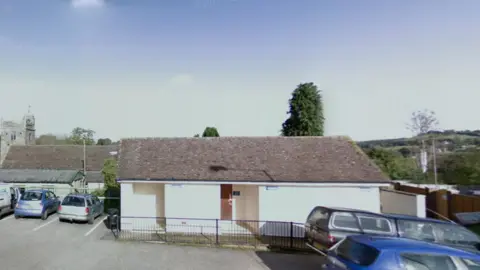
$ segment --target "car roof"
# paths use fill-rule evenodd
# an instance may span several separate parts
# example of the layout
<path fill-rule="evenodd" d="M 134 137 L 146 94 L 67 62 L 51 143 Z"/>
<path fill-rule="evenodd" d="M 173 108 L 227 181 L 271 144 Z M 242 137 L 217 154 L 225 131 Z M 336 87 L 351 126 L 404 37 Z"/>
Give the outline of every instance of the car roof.
<path fill-rule="evenodd" d="M 381 214 L 384 216 L 396 219 L 408 220 L 415 221 L 420 221 L 436 223 L 447 224 L 456 224 L 456 223 L 449 221 L 436 219 L 430 218 L 423 218 L 415 216 L 398 214 Z"/>
<path fill-rule="evenodd" d="M 399 252 L 426 253 L 431 253 L 447 255 L 473 259 L 480 260 L 480 255 L 475 254 L 470 252 L 446 246 L 436 244 L 422 241 L 404 238 L 387 237 L 366 235 L 354 235 L 347 237 L 354 241 L 368 246 L 373 247 L 379 250 L 393 250 Z"/>
<path fill-rule="evenodd" d="M 327 209 L 331 211 L 348 212 L 361 213 L 368 214 L 379 215 L 383 215 L 383 214 L 371 212 L 370 211 L 355 209 L 351 208 L 333 207 L 329 207 L 321 206 L 319 207 Z"/>
<path fill-rule="evenodd" d="M 69 194 L 65 197 L 69 196 L 78 197 L 89 197 L 93 195 L 89 194 L 86 194 L 76 193 L 74 194 Z"/>
<path fill-rule="evenodd" d="M 29 190 L 25 190 L 25 192 L 42 192 L 42 193 L 47 191 L 49 190 L 41 189 L 27 189 Z"/>

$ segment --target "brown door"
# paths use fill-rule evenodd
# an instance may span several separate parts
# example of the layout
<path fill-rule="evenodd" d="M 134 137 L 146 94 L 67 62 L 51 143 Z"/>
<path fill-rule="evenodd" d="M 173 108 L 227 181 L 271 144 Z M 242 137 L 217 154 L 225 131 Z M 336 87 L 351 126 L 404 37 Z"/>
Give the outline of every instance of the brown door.
<path fill-rule="evenodd" d="M 233 187 L 231 184 L 222 184 L 221 187 L 221 219 L 224 220 L 231 220 L 232 218 L 232 207 L 231 203 Z"/>

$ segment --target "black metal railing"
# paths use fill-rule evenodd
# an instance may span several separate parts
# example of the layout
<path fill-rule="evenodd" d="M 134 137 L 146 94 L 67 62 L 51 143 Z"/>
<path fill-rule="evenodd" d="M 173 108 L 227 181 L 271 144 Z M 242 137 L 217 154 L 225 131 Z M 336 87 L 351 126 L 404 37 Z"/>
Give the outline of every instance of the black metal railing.
<path fill-rule="evenodd" d="M 304 229 L 303 224 L 292 222 L 241 220 L 231 220 L 184 218 L 146 217 L 124 217 L 116 216 L 116 219 L 112 214 L 111 218 L 117 222 L 112 230 L 116 238 L 122 240 L 152 241 L 176 243 L 201 244 L 207 245 L 238 246 L 247 246 L 285 249 L 308 250 L 304 240 Z"/>

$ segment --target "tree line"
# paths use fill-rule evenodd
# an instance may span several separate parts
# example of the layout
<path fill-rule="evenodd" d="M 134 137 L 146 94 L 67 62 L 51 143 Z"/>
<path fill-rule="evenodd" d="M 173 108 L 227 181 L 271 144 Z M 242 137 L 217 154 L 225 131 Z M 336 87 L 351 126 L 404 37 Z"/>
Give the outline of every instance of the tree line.
<path fill-rule="evenodd" d="M 386 140 L 377 140 L 358 142 L 359 146 L 376 164 L 379 168 L 393 180 L 410 180 L 421 183 L 433 183 L 435 177 L 439 183 L 480 184 L 480 151 L 477 146 L 480 146 L 480 130 L 442 130 L 438 128 L 439 122 L 434 112 L 427 110 L 414 111 L 405 127 L 412 132 L 412 137 Z M 298 84 L 293 91 L 289 100 L 286 119 L 281 125 L 279 136 L 323 136 L 325 119 L 324 115 L 322 93 L 313 82 Z M 118 144 L 109 138 L 94 139 L 95 131 L 78 127 L 73 129 L 68 136 L 61 138 L 48 134 L 40 136 L 37 140 L 37 144 L 72 144 L 103 145 Z M 194 137 L 220 137 L 217 127 L 207 126 L 202 133 L 195 134 Z M 422 151 L 428 153 L 428 170 L 423 172 L 420 165 L 419 156 Z M 432 158 L 433 150 L 437 154 L 435 176 L 434 174 Z M 114 179 L 113 173 L 111 173 L 106 177 Z M 437 145 L 433 148 L 433 142 L 437 140 Z M 108 167 L 113 166 L 109 162 Z"/>

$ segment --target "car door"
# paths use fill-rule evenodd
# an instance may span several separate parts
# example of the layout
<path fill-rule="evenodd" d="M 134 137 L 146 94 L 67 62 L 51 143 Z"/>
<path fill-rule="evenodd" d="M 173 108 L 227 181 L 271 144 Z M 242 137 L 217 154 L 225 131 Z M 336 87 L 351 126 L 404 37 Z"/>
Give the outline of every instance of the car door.
<path fill-rule="evenodd" d="M 50 197 L 52 201 L 52 211 L 57 211 L 58 207 L 60 203 L 60 202 L 57 196 L 52 191 L 48 191 Z"/>
<path fill-rule="evenodd" d="M 96 196 L 94 196 L 95 201 L 98 208 L 98 210 L 97 214 L 100 215 L 104 212 L 103 202 Z"/>
<path fill-rule="evenodd" d="M 48 213 L 52 212 L 51 211 L 51 202 L 50 197 L 47 191 L 44 191 L 42 195 L 42 200 L 44 207 L 44 211 L 46 211 Z"/>
<path fill-rule="evenodd" d="M 325 249 L 328 245 L 328 227 L 329 213 L 328 209 L 322 208 L 320 207 L 316 209 L 311 218 L 311 234 L 313 242 L 314 247 L 320 249 Z"/>

